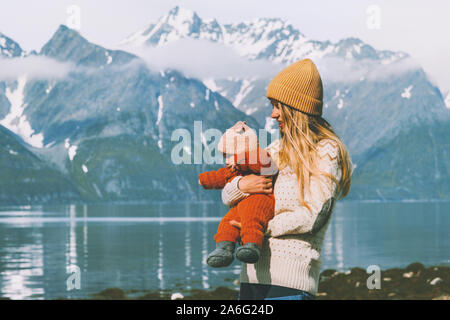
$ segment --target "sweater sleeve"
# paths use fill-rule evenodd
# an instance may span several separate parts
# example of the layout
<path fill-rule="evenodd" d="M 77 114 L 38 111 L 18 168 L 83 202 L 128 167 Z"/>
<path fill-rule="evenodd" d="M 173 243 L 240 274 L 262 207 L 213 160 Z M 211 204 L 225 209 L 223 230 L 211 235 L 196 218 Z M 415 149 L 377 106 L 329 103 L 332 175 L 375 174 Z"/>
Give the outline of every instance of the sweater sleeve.
<path fill-rule="evenodd" d="M 250 194 L 242 192 L 238 187 L 238 183 L 242 176 L 237 176 L 225 185 L 225 186 L 222 190 L 222 200 L 224 204 L 228 206 L 232 206 L 241 200 L 247 197 Z"/>
<path fill-rule="evenodd" d="M 321 175 L 320 178 L 315 177 L 311 177 L 310 185 L 311 199 L 305 200 L 310 208 L 310 210 L 305 206 L 299 204 L 291 210 L 281 212 L 274 217 L 268 224 L 266 235 L 274 237 L 291 234 L 314 233 L 321 229 L 325 225 L 329 218 L 335 203 L 336 198 L 337 186 L 335 182 L 325 175 Z M 332 174 L 339 181 L 341 174 L 339 163 L 339 151 L 337 145 L 329 139 L 327 141 L 319 143 L 318 147 L 319 157 L 319 170 Z M 319 185 L 322 187 L 321 193 Z"/>

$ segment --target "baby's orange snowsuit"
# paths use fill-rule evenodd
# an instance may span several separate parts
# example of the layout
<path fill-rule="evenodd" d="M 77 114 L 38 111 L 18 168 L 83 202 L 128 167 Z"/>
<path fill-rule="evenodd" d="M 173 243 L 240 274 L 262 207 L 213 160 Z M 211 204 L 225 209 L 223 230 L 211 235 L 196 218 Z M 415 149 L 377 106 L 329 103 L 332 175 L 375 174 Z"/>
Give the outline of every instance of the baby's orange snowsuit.
<path fill-rule="evenodd" d="M 216 242 L 226 241 L 237 242 L 241 237 L 242 245 L 249 242 L 257 244 L 261 247 L 268 221 L 272 219 L 274 215 L 274 211 L 275 201 L 273 193 L 269 194 L 252 194 L 247 197 L 231 208 L 221 221 L 218 228 L 217 233 L 214 238 Z M 258 148 L 252 151 L 248 151 L 234 156 L 235 169 L 228 167 L 219 169 L 215 171 L 205 172 L 199 175 L 200 184 L 206 189 L 221 189 L 230 181 L 238 175 L 243 176 L 255 173 L 260 174 L 262 169 L 266 168 L 269 173 L 263 172 L 264 175 L 273 175 L 277 173 L 277 168 L 267 151 L 258 147 Z M 229 224 L 232 219 L 241 223 L 241 230 Z"/>

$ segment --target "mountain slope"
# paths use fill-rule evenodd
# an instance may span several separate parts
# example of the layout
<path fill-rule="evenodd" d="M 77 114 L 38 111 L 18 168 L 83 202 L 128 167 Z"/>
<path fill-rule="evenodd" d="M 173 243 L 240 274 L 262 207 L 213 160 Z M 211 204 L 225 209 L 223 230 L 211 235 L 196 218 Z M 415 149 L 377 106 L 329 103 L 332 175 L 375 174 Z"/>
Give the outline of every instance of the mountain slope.
<path fill-rule="evenodd" d="M 88 42 L 79 33 L 61 25 L 53 36 L 43 47 L 39 55 L 54 59 L 62 63 L 72 63 L 77 67 L 64 78 L 43 80 L 27 79 L 14 83 L 0 83 L 11 92 L 15 92 L 20 82 L 21 100 L 19 104 L 23 110 L 23 114 L 34 134 L 40 137 L 42 143 L 30 145 L 29 149 L 43 159 L 54 164 L 75 183 L 83 201 L 145 201 L 171 199 L 193 199 L 218 197 L 219 193 L 199 193 L 196 173 L 212 167 L 203 162 L 193 165 L 194 148 L 211 143 L 205 135 L 208 128 L 223 132 L 237 121 L 244 120 L 253 128 L 258 129 L 257 121 L 236 109 L 227 99 L 211 91 L 199 80 L 187 78 L 176 70 L 153 71 L 139 58 L 123 51 L 109 50 Z M 185 165 L 175 165 L 171 154 L 173 147 L 179 143 L 177 135 L 172 138 L 178 129 L 191 136 L 182 151 L 188 160 Z M 11 112 L 11 106 L 5 105 L 6 114 Z M 194 129 L 195 120 L 200 128 Z"/>
<path fill-rule="evenodd" d="M 25 53 L 22 49 L 19 44 L 10 38 L 0 32 L 0 58 L 10 58 L 19 57 L 25 55 Z"/>
<path fill-rule="evenodd" d="M 443 149 L 450 135 L 450 112 L 439 89 L 431 82 L 421 67 L 407 53 L 376 49 L 356 38 L 348 38 L 334 43 L 309 39 L 288 22 L 281 19 L 259 19 L 233 24 L 219 24 L 215 19 L 202 19 L 194 12 L 176 6 L 157 21 L 127 38 L 121 43 L 124 47 L 161 46 L 185 38 L 210 41 L 228 46 L 250 61 L 261 60 L 278 63 L 280 71 L 285 65 L 304 58 L 311 58 L 317 63 L 324 85 L 324 106 L 323 115 L 332 125 L 348 147 L 355 165 L 354 180 L 349 198 L 366 198 L 370 199 L 427 197 L 450 198 L 450 193 L 437 192 L 437 190 L 446 190 L 445 184 L 450 174 L 443 169 L 440 179 L 434 178 L 429 179 L 428 168 L 423 164 L 433 158 L 439 166 L 447 160 Z M 267 85 L 272 78 L 248 77 L 207 78 L 202 80 L 208 87 L 228 98 L 238 108 L 254 118 L 269 131 L 275 131 L 276 127 L 269 117 L 272 108 L 265 97 Z M 386 194 L 379 190 L 390 178 L 380 178 L 381 172 L 403 172 L 405 165 L 415 172 L 416 178 L 400 180 L 404 184 Z M 418 161 L 402 163 L 397 159 L 403 152 L 405 156 L 413 153 Z M 416 179 L 427 181 L 428 191 L 424 191 Z M 383 154 L 384 163 L 380 163 L 373 150 Z M 436 148 L 429 149 L 427 137 L 435 142 Z M 405 132 L 410 132 L 410 139 L 404 139 Z M 435 123 L 442 123 L 441 127 L 435 128 Z M 402 192 L 402 188 L 410 190 L 406 193 Z M 428 149 L 431 153 L 420 153 Z"/>
<path fill-rule="evenodd" d="M 385 137 L 379 141 L 368 151 L 364 155 L 368 160 L 361 161 L 361 165 L 357 167 L 352 184 L 352 199 L 378 199 L 385 200 L 408 199 L 424 200 L 431 199 L 448 200 L 450 193 L 450 140 L 449 123 L 437 121 L 433 125 L 421 124 L 402 131 L 392 139 Z"/>
<path fill-rule="evenodd" d="M 0 204 L 5 205 L 36 204 L 61 202 L 59 201 L 71 202 L 79 200 L 79 195 L 76 186 L 66 177 L 61 174 L 58 170 L 39 158 L 24 147 L 22 140 L 10 131 L 2 126 L 0 126 L 0 178 L 1 182 L 0 187 Z"/>

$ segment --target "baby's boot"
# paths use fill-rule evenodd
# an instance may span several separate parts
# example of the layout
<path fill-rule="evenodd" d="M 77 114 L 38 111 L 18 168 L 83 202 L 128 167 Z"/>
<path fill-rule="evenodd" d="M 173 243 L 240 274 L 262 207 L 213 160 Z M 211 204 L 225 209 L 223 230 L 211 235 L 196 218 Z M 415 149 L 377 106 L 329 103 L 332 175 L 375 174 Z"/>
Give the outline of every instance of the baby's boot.
<path fill-rule="evenodd" d="M 260 255 L 260 247 L 259 245 L 254 243 L 249 242 L 239 247 L 236 252 L 236 257 L 241 261 L 245 263 L 252 264 L 256 263 L 259 259 Z"/>
<path fill-rule="evenodd" d="M 216 249 L 209 254 L 207 258 L 207 264 L 212 267 L 216 268 L 229 266 L 233 262 L 234 258 L 233 256 L 235 247 L 235 243 L 230 241 L 222 241 L 216 243 Z"/>

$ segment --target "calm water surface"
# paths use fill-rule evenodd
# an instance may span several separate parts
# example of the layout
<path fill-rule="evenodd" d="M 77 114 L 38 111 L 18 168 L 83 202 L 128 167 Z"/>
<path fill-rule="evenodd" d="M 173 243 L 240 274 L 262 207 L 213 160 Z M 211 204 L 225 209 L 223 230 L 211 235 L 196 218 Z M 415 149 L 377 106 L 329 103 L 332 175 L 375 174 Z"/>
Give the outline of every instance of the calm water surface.
<path fill-rule="evenodd" d="M 225 205 L 213 203 L 168 203 L 148 205 L 88 205 L 12 207 L 0 207 L 0 296 L 16 299 L 42 299 L 87 297 L 106 288 L 119 287 L 125 290 L 140 290 L 169 289 L 180 293 L 192 288 L 211 289 L 221 285 L 232 286 L 240 271 L 240 264 L 237 260 L 229 268 L 213 269 L 205 264 L 206 255 L 215 248 L 214 235 L 221 217 L 227 212 Z M 333 269 L 345 270 L 355 266 L 366 268 L 371 265 L 377 265 L 382 268 L 403 267 L 417 260 L 426 265 L 450 265 L 450 202 L 414 203 L 370 203 L 341 201 L 336 205 L 322 250 L 323 260 L 322 269 Z M 74 265 L 80 269 L 81 288 L 67 291 L 67 280 Z"/>

